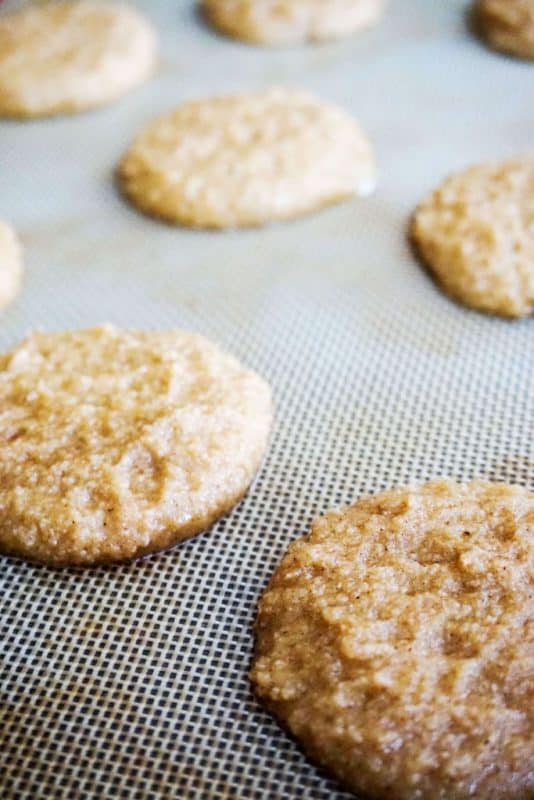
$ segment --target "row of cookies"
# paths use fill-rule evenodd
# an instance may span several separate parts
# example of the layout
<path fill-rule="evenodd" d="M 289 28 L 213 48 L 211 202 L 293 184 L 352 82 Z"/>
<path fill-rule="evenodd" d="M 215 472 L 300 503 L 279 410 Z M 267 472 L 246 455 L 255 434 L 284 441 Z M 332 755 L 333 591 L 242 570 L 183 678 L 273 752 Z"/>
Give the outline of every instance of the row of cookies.
<path fill-rule="evenodd" d="M 0 116 L 29 117 L 80 111 L 110 102 L 146 80 L 155 68 L 157 56 L 156 35 L 149 22 L 131 7 L 92 0 L 74 3 L 58 0 L 47 6 L 33 5 L 0 18 Z M 204 16 L 220 30 L 245 41 L 269 44 L 292 44 L 304 41 L 319 41 L 353 34 L 376 23 L 382 16 L 385 0 L 199 0 Z M 473 21 L 489 43 L 497 49 L 527 59 L 534 59 L 534 5 L 532 0 L 474 0 Z"/>
<path fill-rule="evenodd" d="M 310 754 L 328 766 L 348 786 L 371 797 L 396 796 L 402 798 L 529 797 L 532 790 L 531 684 L 528 677 L 529 562 L 532 556 L 533 495 L 523 490 L 477 483 L 465 486 L 440 483 L 365 499 L 349 510 L 329 514 L 315 525 L 311 535 L 290 548 L 261 603 L 253 681 L 268 707 L 299 737 Z M 118 560 L 160 549 L 203 529 L 236 502 L 248 485 L 265 449 L 271 418 L 270 392 L 265 383 L 205 340 L 185 333 L 131 334 L 108 326 L 75 333 L 33 336 L 1 358 L 2 424 L 2 535 L 10 552 L 58 564 Z M 450 207 L 438 195 L 425 205 L 418 235 L 422 250 L 426 231 L 436 228 L 432 215 L 445 209 L 447 226 L 464 201 L 446 192 Z M 501 194 L 484 174 L 474 207 L 490 210 Z M 506 185 L 511 164 L 498 169 L 500 183 Z M 445 227 L 439 238 L 449 241 Z"/>
<path fill-rule="evenodd" d="M 273 90 L 259 93 L 228 96 L 187 104 L 157 121 L 138 137 L 120 164 L 119 175 L 123 193 L 148 214 L 190 226 L 219 228 L 252 225 L 298 216 L 354 194 L 365 195 L 374 189 L 376 174 L 370 145 L 349 116 L 304 94 L 287 90 Z M 530 316 L 534 310 L 534 153 L 502 161 L 478 165 L 451 176 L 415 210 L 409 234 L 418 254 L 450 295 L 467 306 L 486 312 L 512 318 Z M 21 249 L 12 230 L 3 222 L 0 228 L 2 260 L 0 275 L 0 307 L 12 301 L 20 286 L 22 273 Z"/>
<path fill-rule="evenodd" d="M 84 111 L 113 101 L 149 78 L 157 64 L 157 37 L 150 22 L 136 10 L 125 5 L 97 0 L 55 0 L 44 4 L 33 4 L 0 17 L 0 116 L 26 118 Z M 376 22 L 381 14 L 384 0 L 284 0 L 280 2 L 263 0 L 201 0 L 200 5 L 205 16 L 219 29 L 248 40 L 275 43 L 317 40 L 351 34 Z"/>
<path fill-rule="evenodd" d="M 464 800 L 468 798 L 526 800 L 532 796 L 533 724 L 532 646 L 534 534 L 534 493 L 522 488 L 477 481 L 465 485 L 439 481 L 363 498 L 349 508 L 332 511 L 315 522 L 309 535 L 294 541 L 273 576 L 259 606 L 251 681 L 265 705 L 303 744 L 307 752 L 353 790 L 371 798 Z M 273 415 L 269 385 L 202 337 L 180 331 L 139 333 L 103 326 L 76 332 L 32 335 L 0 359 L 0 546 L 4 553 L 59 566 L 121 561 L 163 549 L 204 530 L 241 498 L 258 468 L 267 445 Z"/>
<path fill-rule="evenodd" d="M 534 537 L 534 492 L 481 481 L 463 485 L 441 481 L 360 499 L 353 507 L 331 512 L 316 521 L 309 535 L 292 544 L 273 577 L 259 605 L 252 681 L 260 698 L 312 755 L 350 788 L 374 798 L 390 796 L 406 800 L 494 798 L 525 800 L 531 796 L 533 747 L 531 669 Z M 231 508 L 245 492 L 265 452 L 272 416 L 269 385 L 201 337 L 181 332 L 132 333 L 104 326 L 66 334 L 34 334 L 0 358 L 0 542 L 3 552 L 56 565 L 85 565 L 142 556 L 198 533 Z"/>
<path fill-rule="evenodd" d="M 208 20 L 223 33 L 245 41 L 270 45 L 286 45 L 309 41 L 320 41 L 347 36 L 376 24 L 383 13 L 386 0 L 303 0 L 225 0 L 201 0 L 201 5 Z M 519 58 L 534 59 L 534 5 L 532 0 L 474 0 L 471 18 L 473 27 L 493 48 Z"/>
<path fill-rule="evenodd" d="M 219 228 L 253 225 L 294 217 L 357 194 L 367 194 L 375 187 L 376 171 L 371 147 L 357 125 L 346 113 L 297 91 L 280 89 L 262 92 L 228 96 L 188 103 L 154 121 L 138 136 L 119 165 L 118 176 L 123 193 L 142 211 L 182 225 Z M 149 23 L 130 8 L 86 0 L 70 4 L 60 1 L 1 16 L 0 26 L 0 114 L 31 115 L 79 110 L 107 101 L 143 81 L 155 67 L 157 38 Z M 416 212 L 411 235 L 419 253 L 446 290 L 457 299 L 480 310 L 512 317 L 528 316 L 534 308 L 534 276 L 532 267 L 529 210 L 532 179 L 532 156 L 476 167 L 448 179 Z M 13 247 L 4 249 L 1 304 L 11 301 L 20 282 L 21 260 Z M 296 24 L 297 7 L 305 17 L 306 4 L 278 10 L 278 22 Z M 242 5 L 232 18 L 251 20 L 261 7 Z M 481 4 L 479 15 L 490 14 L 490 5 Z M 264 7 L 262 15 L 275 14 L 273 5 Z M 230 11 L 232 3 L 220 4 Z"/>

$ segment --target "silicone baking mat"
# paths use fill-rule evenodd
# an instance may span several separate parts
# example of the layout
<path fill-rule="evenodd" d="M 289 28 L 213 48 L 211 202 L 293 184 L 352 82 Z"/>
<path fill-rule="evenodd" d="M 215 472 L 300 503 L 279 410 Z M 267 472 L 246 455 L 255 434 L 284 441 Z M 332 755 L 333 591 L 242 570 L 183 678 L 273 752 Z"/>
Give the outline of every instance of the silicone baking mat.
<path fill-rule="evenodd" d="M 412 206 L 451 170 L 476 161 L 525 151 L 534 142 L 534 67 L 487 51 L 467 30 L 465 3 L 452 0 L 391 0 L 383 25 L 351 40 L 319 46 L 272 50 L 234 43 L 208 31 L 187 0 L 137 3 L 159 28 L 163 58 L 155 79 L 114 106 L 80 116 L 27 123 L 0 121 L 0 215 L 14 222 L 25 244 L 27 271 L 23 293 L 0 320 L 0 346 L 9 347 L 30 328 L 63 329 L 107 321 L 133 328 L 187 327 L 212 337 L 272 381 L 277 411 L 271 446 L 262 471 L 244 502 L 209 532 L 165 554 L 119 568 L 56 571 L 0 558 L 0 797 L 5 798 L 171 798 L 340 800 L 347 795 L 311 764 L 254 700 L 247 683 L 256 600 L 286 547 L 323 510 L 389 486 L 441 475 L 464 479 L 480 476 L 534 487 L 534 321 L 507 322 L 465 310 L 445 298 L 413 258 L 404 237 Z M 175 229 L 141 216 L 121 201 L 113 186 L 113 166 L 139 127 L 155 114 L 191 97 L 276 84 L 302 86 L 353 111 L 376 146 L 382 176 L 376 194 L 294 222 L 246 232 L 204 233 Z"/>

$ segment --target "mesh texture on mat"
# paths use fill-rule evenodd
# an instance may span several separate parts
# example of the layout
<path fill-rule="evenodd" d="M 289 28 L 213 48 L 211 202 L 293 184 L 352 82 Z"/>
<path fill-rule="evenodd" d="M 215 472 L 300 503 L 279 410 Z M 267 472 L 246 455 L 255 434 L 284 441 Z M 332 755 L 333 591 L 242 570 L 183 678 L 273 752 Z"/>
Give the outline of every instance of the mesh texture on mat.
<path fill-rule="evenodd" d="M 532 68 L 489 52 L 467 33 L 464 2 L 436 0 L 391 0 L 384 25 L 348 42 L 281 51 L 248 47 L 219 38 L 205 29 L 188 1 L 138 2 L 161 30 L 162 66 L 154 81 L 114 106 L 91 114 L 25 124 L 0 121 L 0 217 L 10 218 L 22 234 L 28 270 L 22 295 L 0 320 L 0 347 L 10 346 L 30 328 L 65 329 L 108 320 L 130 328 L 186 327 L 212 337 L 272 382 L 277 408 L 272 443 L 262 470 L 245 501 L 210 532 L 171 551 L 136 564 L 112 568 L 56 571 L 0 559 L 0 797 L 5 798 L 205 798 L 241 800 L 263 798 L 331 800 L 348 796 L 310 763 L 253 699 L 247 681 L 256 601 L 289 541 L 306 531 L 314 515 L 367 492 L 442 475 L 464 480 L 477 476 L 534 486 L 534 330 L 532 320 L 510 323 L 464 310 L 446 299 L 414 260 L 404 239 L 406 221 L 415 203 L 450 170 L 474 161 L 524 151 L 534 139 Z M 112 168 L 138 127 L 158 112 L 193 96 L 284 82 L 310 89 L 353 110 L 376 145 L 382 175 L 380 189 L 368 200 L 351 202 L 306 219 L 261 230 L 215 234 L 180 231 L 141 217 L 122 202 L 113 189 Z"/>

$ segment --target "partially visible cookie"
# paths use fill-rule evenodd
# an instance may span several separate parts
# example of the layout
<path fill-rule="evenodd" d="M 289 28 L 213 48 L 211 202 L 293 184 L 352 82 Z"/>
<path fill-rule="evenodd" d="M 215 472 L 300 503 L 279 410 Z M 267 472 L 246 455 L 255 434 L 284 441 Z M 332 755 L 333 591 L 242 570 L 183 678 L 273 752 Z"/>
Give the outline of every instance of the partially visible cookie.
<path fill-rule="evenodd" d="M 256 629 L 256 652 L 251 676 L 258 695 L 282 723 L 297 737 L 309 754 L 333 772 L 356 795 L 381 800 L 530 800 L 534 795 L 534 525 L 534 493 L 521 488 L 478 481 L 466 484 L 437 481 L 417 487 L 397 489 L 360 500 L 353 507 L 330 512 L 315 522 L 309 535 L 294 542 L 278 567 L 260 603 Z"/>
<path fill-rule="evenodd" d="M 156 38 L 152 27 L 144 17 L 130 6 L 97 0 L 49 0 L 45 3 L 34 3 L 0 16 L 0 116 L 24 118 L 81 111 L 110 102 L 146 80 L 154 69 L 156 56 Z"/>
<path fill-rule="evenodd" d="M 534 0 L 476 0 L 474 7 L 475 23 L 481 34 L 492 47 L 498 50 L 523 59 L 534 59 Z"/>
<path fill-rule="evenodd" d="M 366 195 L 374 189 L 376 178 L 374 158 L 369 144 L 354 120 L 343 111 L 302 92 L 285 89 L 269 90 L 218 97 L 188 103 L 157 119 L 139 135 L 123 158 L 118 171 L 121 190 L 137 207 L 149 214 L 190 227 L 215 228 L 250 226 L 299 216 L 357 194 Z"/>
<path fill-rule="evenodd" d="M 16 235 L 12 228 L 6 223 L 0 220 L 0 309 L 9 304 L 17 294 L 20 288 L 23 270 L 22 251 Z"/>
<path fill-rule="evenodd" d="M 232 37 L 246 41 L 271 45 L 285 45 L 308 41 L 318 41 L 344 37 L 376 24 L 382 15 L 385 0 L 200 0 L 206 18 L 217 28 Z"/>
<path fill-rule="evenodd" d="M 108 325 L 79 331 L 54 334 L 35 333 L 0 358 L 0 552 L 56 565 L 85 564 L 120 561 L 166 548 L 207 528 L 243 496 L 257 471 L 266 448 L 271 421 L 271 394 L 267 383 L 203 337 L 183 331 L 155 332 L 125 332 Z"/>
<path fill-rule="evenodd" d="M 467 306 L 486 312 L 509 317 L 520 317 L 532 314 L 534 310 L 534 154 L 474 166 L 451 176 L 417 208 L 411 226 L 412 239 L 420 255 L 448 293 Z"/>

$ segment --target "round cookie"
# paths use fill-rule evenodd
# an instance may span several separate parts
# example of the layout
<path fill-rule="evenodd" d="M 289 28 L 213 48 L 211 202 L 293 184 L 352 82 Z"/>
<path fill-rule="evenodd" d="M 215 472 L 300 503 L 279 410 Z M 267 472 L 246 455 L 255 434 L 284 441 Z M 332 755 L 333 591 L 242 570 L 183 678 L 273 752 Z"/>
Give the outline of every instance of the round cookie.
<path fill-rule="evenodd" d="M 79 331 L 54 334 L 35 333 L 0 358 L 0 551 L 54 565 L 82 565 L 126 560 L 168 547 L 207 528 L 243 496 L 259 466 L 267 444 L 272 415 L 270 390 L 266 382 L 201 336 L 178 330 L 166 332 L 126 332 L 107 325 Z"/>
<path fill-rule="evenodd" d="M 231 95 L 188 103 L 157 119 L 139 135 L 124 157 L 119 168 L 119 182 L 124 194 L 144 212 L 186 226 L 205 228 L 252 226 L 303 215 L 356 194 L 367 194 L 373 190 L 376 182 L 374 159 L 369 144 L 352 118 L 340 109 L 323 103 L 305 93 L 284 89 L 271 89 L 254 93 Z"/>
<path fill-rule="evenodd" d="M 451 176 L 417 208 L 411 226 L 411 237 L 418 252 L 447 292 L 465 305 L 486 312 L 509 317 L 520 317 L 532 314 L 534 310 L 534 153 L 508 160 L 474 166 Z"/>
<path fill-rule="evenodd" d="M 523 59 L 534 59 L 534 0 L 476 0 L 474 7 L 474 17 L 476 25 L 485 40 L 495 49 Z"/>
<path fill-rule="evenodd" d="M 11 227 L 0 219 L 0 310 L 11 302 L 19 291 L 22 279 L 23 268 L 22 253 L 21 248 L 15 233 Z"/>
<path fill-rule="evenodd" d="M 154 69 L 156 56 L 156 37 L 150 24 L 135 10 L 125 5 L 91 0 L 51 0 L 45 4 L 31 4 L 11 13 L 0 16 L 0 116 L 24 118 L 81 111 L 110 102 L 146 80 Z"/>
<path fill-rule="evenodd" d="M 294 44 L 306 41 L 318 41 L 344 37 L 371 26 L 378 22 L 383 12 L 384 0 L 201 0 L 202 10 L 211 24 L 226 34 L 245 41 L 270 45 L 281 45 Z"/>
<path fill-rule="evenodd" d="M 330 512 L 315 522 L 309 535 L 291 544 L 260 602 L 256 631 L 256 651 L 251 677 L 259 697 L 304 746 L 305 750 L 360 796 L 396 800 L 528 800 L 534 793 L 534 684 L 531 677 L 534 649 L 534 493 L 521 488 L 478 481 L 467 484 L 437 481 L 419 487 L 403 488 L 364 498 L 349 508 Z"/>

